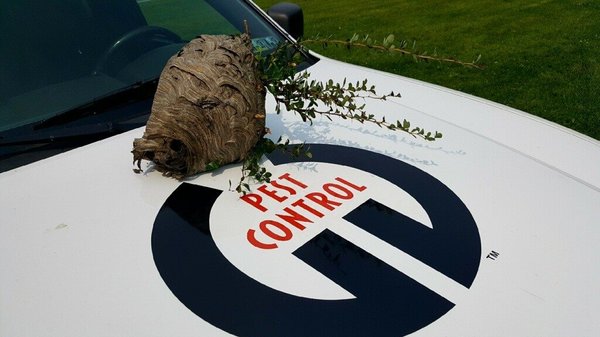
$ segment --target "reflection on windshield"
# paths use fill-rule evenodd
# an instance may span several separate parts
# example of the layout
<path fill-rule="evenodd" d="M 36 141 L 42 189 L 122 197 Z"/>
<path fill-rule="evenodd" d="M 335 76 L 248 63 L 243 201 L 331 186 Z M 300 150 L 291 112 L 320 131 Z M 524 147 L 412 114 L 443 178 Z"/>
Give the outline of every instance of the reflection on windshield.
<path fill-rule="evenodd" d="M 168 58 L 176 53 L 189 40 L 200 34 L 232 34 L 239 33 L 244 21 L 248 21 L 256 44 L 263 47 L 277 44 L 282 37 L 242 2 L 231 0 L 51 0 L 33 1 L 5 1 L 0 6 L 0 31 L 2 35 L 0 71 L 0 132 L 31 123 L 43 120 L 93 101 L 136 83 L 142 83 L 157 78 Z"/>

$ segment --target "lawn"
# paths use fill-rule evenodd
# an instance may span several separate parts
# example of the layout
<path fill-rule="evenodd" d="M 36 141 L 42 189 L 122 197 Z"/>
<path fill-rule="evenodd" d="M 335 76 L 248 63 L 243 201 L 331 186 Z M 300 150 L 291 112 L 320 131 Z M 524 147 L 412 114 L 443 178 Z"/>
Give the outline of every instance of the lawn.
<path fill-rule="evenodd" d="M 414 62 L 411 58 L 360 50 L 347 51 L 341 48 L 312 47 L 317 52 L 330 57 L 434 83 L 495 101 L 543 117 L 600 140 L 600 19 L 600 1 L 547 0 L 543 1 L 519 0 L 441 1 L 427 0 L 414 1 L 398 0 L 360 1 L 356 0 L 295 0 L 304 10 L 306 38 L 318 35 L 346 39 L 355 33 L 366 34 L 380 40 L 389 34 L 416 44 L 418 50 L 470 61 L 480 55 L 484 71 L 449 64 Z M 254 0 L 264 9 L 280 1 L 266 0 Z"/>

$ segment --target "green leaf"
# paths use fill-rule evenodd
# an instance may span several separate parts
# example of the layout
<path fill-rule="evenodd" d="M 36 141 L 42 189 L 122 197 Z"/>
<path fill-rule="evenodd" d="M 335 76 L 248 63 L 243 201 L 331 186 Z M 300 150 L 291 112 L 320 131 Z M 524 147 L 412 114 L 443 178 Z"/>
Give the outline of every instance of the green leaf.
<path fill-rule="evenodd" d="M 405 119 L 404 119 L 402 124 L 402 128 L 405 129 L 409 129 L 410 127 L 410 122 Z"/>
<path fill-rule="evenodd" d="M 207 164 L 205 168 L 207 172 L 208 171 L 212 171 L 217 169 L 221 167 L 220 163 L 216 162 L 211 162 Z"/>

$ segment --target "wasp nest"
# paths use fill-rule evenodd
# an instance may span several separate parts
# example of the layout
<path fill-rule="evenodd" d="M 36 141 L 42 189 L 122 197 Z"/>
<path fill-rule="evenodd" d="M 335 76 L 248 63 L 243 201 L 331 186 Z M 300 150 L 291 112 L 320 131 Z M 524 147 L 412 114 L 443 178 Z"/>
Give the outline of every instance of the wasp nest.
<path fill-rule="evenodd" d="M 205 35 L 191 41 L 177 54 L 168 61 L 160 77 L 151 112 L 143 137 L 133 141 L 133 159 L 139 169 L 141 160 L 153 161 L 156 169 L 165 175 L 174 177 L 179 179 L 205 171 L 208 164 L 225 164 L 243 160 L 265 132 L 265 89 L 260 79 L 250 37 L 246 33 L 238 36 L 213 36 Z"/>

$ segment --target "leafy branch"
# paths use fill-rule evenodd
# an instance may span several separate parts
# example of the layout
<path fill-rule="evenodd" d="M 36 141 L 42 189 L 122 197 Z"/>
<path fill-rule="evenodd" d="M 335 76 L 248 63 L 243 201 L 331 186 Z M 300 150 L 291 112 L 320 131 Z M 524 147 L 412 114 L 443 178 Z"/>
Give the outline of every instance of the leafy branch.
<path fill-rule="evenodd" d="M 335 116 L 344 120 L 350 119 L 363 123 L 368 122 L 387 129 L 403 131 L 415 137 L 420 137 L 430 142 L 443 136 L 438 132 L 427 132 L 419 127 L 411 127 L 410 122 L 406 120 L 391 122 L 386 121 L 385 117 L 377 119 L 374 114 L 370 114 L 365 110 L 366 104 L 357 104 L 356 100 L 360 98 L 365 99 L 386 100 L 391 97 L 400 98 L 400 94 L 392 92 L 384 95 L 378 95 L 374 86 L 369 86 L 366 79 L 361 82 L 351 83 L 345 79 L 341 84 L 330 80 L 325 83 L 309 80 L 310 73 L 303 73 L 288 81 L 281 82 L 275 85 L 272 92 L 277 103 L 275 112 L 280 113 L 283 105 L 287 111 L 292 111 L 298 113 L 304 122 L 312 123 L 313 119 L 318 115 L 324 116 L 330 120 Z"/>
<path fill-rule="evenodd" d="M 436 61 L 458 64 L 463 66 L 481 69 L 483 67 L 478 64 L 480 57 L 470 62 L 447 58 L 417 52 L 414 47 L 410 50 L 406 41 L 400 41 L 398 46 L 394 45 L 394 35 L 389 35 L 379 44 L 367 36 L 361 37 L 357 34 L 347 40 L 324 39 L 320 38 L 302 40 L 297 43 L 284 43 L 270 53 L 259 51 L 255 54 L 261 74 L 261 80 L 276 102 L 275 110 L 279 114 L 284 110 L 298 114 L 304 122 L 312 124 L 314 119 L 319 115 L 329 119 L 336 118 L 355 120 L 361 123 L 370 123 L 389 130 L 405 132 L 416 138 L 421 138 L 427 141 L 433 141 L 442 137 L 442 133 L 427 131 L 420 127 L 411 126 L 410 122 L 406 120 L 387 121 L 384 117 L 379 119 L 365 110 L 366 104 L 360 104 L 359 101 L 368 99 L 384 101 L 388 99 L 401 97 L 399 93 L 392 92 L 382 95 L 377 93 L 375 86 L 369 85 L 367 80 L 350 82 L 345 79 L 340 83 L 330 80 L 326 82 L 311 80 L 309 72 L 297 72 L 297 67 L 303 60 L 303 54 L 307 52 L 304 46 L 314 44 L 343 46 L 349 49 L 355 47 L 364 48 L 412 56 L 415 60 Z M 235 190 L 244 194 L 251 190 L 247 180 L 251 178 L 259 182 L 269 182 L 271 175 L 260 163 L 261 157 L 276 150 L 284 150 L 295 156 L 312 156 L 304 144 L 289 147 L 289 141 L 282 142 L 281 138 L 276 142 L 263 138 L 243 162 L 241 179 Z"/>
<path fill-rule="evenodd" d="M 286 45 L 282 45 L 271 54 L 265 57 L 260 54 L 256 56 L 263 74 L 262 80 L 265 86 L 274 97 L 276 102 L 276 113 L 281 113 L 283 106 L 286 110 L 299 114 L 303 121 L 311 123 L 319 114 L 331 120 L 334 117 L 356 120 L 361 123 L 370 123 L 393 130 L 403 131 L 415 137 L 419 137 L 429 141 L 441 138 L 442 134 L 438 132 L 427 132 L 419 127 L 412 127 L 407 120 L 391 122 L 386 121 L 384 117 L 378 120 L 374 114 L 367 113 L 365 104 L 358 104 L 356 100 L 361 99 L 387 100 L 389 98 L 400 98 L 401 94 L 392 92 L 379 96 L 374 85 L 369 85 L 366 79 L 353 83 L 344 79 L 341 84 L 330 79 L 326 82 L 311 80 L 309 72 L 296 73 L 296 66 L 301 60 L 301 50 L 293 49 Z M 301 49 L 301 46 L 294 46 Z"/>

